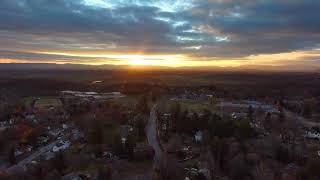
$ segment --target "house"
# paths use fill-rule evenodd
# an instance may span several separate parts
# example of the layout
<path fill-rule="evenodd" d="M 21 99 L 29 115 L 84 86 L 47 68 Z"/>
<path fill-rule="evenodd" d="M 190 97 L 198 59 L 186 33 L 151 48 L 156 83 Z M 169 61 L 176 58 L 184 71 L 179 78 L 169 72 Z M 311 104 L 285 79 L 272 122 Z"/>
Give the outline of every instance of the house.
<path fill-rule="evenodd" d="M 122 137 L 121 140 L 122 144 L 125 144 L 127 139 L 128 138 Z"/>
<path fill-rule="evenodd" d="M 31 121 L 35 123 L 37 122 L 36 118 L 34 114 L 29 114 L 25 116 L 25 118 L 27 121 Z"/>
<path fill-rule="evenodd" d="M 77 129 L 73 129 L 72 132 L 72 136 L 73 140 L 77 140 L 84 137 L 84 134 Z"/>
<path fill-rule="evenodd" d="M 162 115 L 166 118 L 170 118 L 171 117 L 171 113 L 165 113 Z"/>
<path fill-rule="evenodd" d="M 20 148 L 16 148 L 15 152 L 14 153 L 15 158 L 16 157 L 22 155 L 24 152 L 21 151 Z"/>
<path fill-rule="evenodd" d="M 170 128 L 170 123 L 171 113 L 164 113 L 163 115 L 162 113 L 160 120 L 159 118 L 159 123 L 161 127 L 161 129 L 163 132 L 167 132 Z"/>
<path fill-rule="evenodd" d="M 83 180 L 96 179 L 96 177 L 93 177 L 95 176 L 87 172 L 73 172 L 71 173 L 66 175 L 61 178 L 63 180 Z"/>
<path fill-rule="evenodd" d="M 50 138 L 46 136 L 41 136 L 38 138 L 39 144 L 46 144 L 49 140 Z"/>
<path fill-rule="evenodd" d="M 7 124 L 7 121 L 1 121 L 0 124 L 1 127 L 7 126 L 8 122 Z"/>
<path fill-rule="evenodd" d="M 320 140 L 320 133 L 318 132 L 307 131 L 305 135 L 304 136 L 304 137 L 312 139 L 316 139 Z"/>
<path fill-rule="evenodd" d="M 45 159 L 45 160 L 49 160 L 55 157 L 55 153 L 49 151 L 45 153 L 44 153 L 41 157 Z"/>
<path fill-rule="evenodd" d="M 203 138 L 203 132 L 201 131 L 197 131 L 194 136 L 195 137 L 195 141 L 198 143 L 202 142 Z"/>
<path fill-rule="evenodd" d="M 132 134 L 134 130 L 132 126 L 128 125 L 123 125 L 121 126 L 120 127 L 120 135 L 123 139 L 124 138 L 128 137 L 128 135 Z"/>
<path fill-rule="evenodd" d="M 21 155 L 25 153 L 31 152 L 33 148 L 32 146 L 28 145 L 24 146 L 20 146 L 16 148 L 14 154 L 16 157 Z"/>
<path fill-rule="evenodd" d="M 167 129 L 167 124 L 166 123 L 162 123 L 162 127 L 161 125 L 163 131 L 166 131 Z"/>
<path fill-rule="evenodd" d="M 233 112 L 231 115 L 232 119 L 236 120 L 239 119 L 243 119 L 247 117 L 247 113 L 245 113 Z"/>
<path fill-rule="evenodd" d="M 57 129 L 55 130 L 50 130 L 49 133 L 51 136 L 56 137 L 60 135 L 61 134 L 61 130 Z"/>
<path fill-rule="evenodd" d="M 64 129 L 68 129 L 69 127 L 70 126 L 66 124 L 62 124 L 62 128 Z"/>
<path fill-rule="evenodd" d="M 70 142 L 67 140 L 68 141 L 60 140 L 52 149 L 53 152 L 57 152 L 67 149 L 69 146 L 70 148 Z"/>

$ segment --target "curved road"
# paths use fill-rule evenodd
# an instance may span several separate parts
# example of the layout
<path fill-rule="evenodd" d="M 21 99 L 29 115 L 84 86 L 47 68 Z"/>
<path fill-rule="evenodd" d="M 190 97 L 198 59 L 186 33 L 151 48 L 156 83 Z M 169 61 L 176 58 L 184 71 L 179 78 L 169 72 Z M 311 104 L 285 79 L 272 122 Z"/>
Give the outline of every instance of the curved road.
<path fill-rule="evenodd" d="M 318 122 L 312 122 L 307 119 L 306 118 L 299 115 L 290 111 L 286 110 L 284 110 L 285 114 L 290 117 L 293 118 L 295 118 L 298 122 L 304 126 L 309 128 L 314 127 L 320 127 L 320 123 Z"/>
<path fill-rule="evenodd" d="M 44 153 L 49 151 L 55 146 L 58 141 L 55 141 L 41 148 L 36 152 L 35 152 L 26 158 L 20 161 L 15 165 L 12 166 L 7 169 L 7 172 L 10 173 L 15 171 L 16 170 L 23 169 L 25 168 L 27 164 L 31 163 L 32 161 L 40 156 Z"/>
<path fill-rule="evenodd" d="M 155 168 L 159 168 L 160 163 L 162 156 L 162 151 L 159 143 L 157 137 L 157 123 L 156 110 L 157 106 L 155 103 L 152 108 L 150 112 L 150 117 L 147 126 L 147 135 L 148 143 L 152 146 L 155 151 L 154 163 L 153 166 Z"/>

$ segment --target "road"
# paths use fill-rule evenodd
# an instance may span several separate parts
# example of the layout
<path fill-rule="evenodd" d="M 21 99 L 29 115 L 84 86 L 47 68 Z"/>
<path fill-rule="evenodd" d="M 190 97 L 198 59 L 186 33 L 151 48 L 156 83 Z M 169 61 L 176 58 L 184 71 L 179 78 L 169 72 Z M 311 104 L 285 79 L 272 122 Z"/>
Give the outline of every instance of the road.
<path fill-rule="evenodd" d="M 148 142 L 153 148 L 155 150 L 155 154 L 153 167 L 155 168 L 159 168 L 161 159 L 162 157 L 162 151 L 160 145 L 158 141 L 157 134 L 157 125 L 156 120 L 157 122 L 156 111 L 157 106 L 155 103 L 152 108 L 150 112 L 150 117 L 147 126 L 147 136 Z"/>
<path fill-rule="evenodd" d="M 320 127 L 320 123 L 318 122 L 313 122 L 309 121 L 305 118 L 297 114 L 287 110 L 284 110 L 285 113 L 288 117 L 295 118 L 298 122 L 299 123 L 303 125 L 305 127 L 311 128 L 312 127 Z"/>
<path fill-rule="evenodd" d="M 35 159 L 37 158 L 44 153 L 51 150 L 55 145 L 58 141 L 55 141 L 41 148 L 36 152 L 35 152 L 26 158 L 22 160 L 15 165 L 8 168 L 7 171 L 8 173 L 12 172 L 16 169 L 24 169 L 26 165 L 30 163 Z"/>

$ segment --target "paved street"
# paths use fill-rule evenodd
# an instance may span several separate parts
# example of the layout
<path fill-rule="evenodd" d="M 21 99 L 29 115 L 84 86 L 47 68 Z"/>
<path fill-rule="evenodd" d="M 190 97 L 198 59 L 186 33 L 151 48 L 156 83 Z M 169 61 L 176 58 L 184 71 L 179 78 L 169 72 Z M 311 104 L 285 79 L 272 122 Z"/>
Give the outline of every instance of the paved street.
<path fill-rule="evenodd" d="M 25 166 L 30 163 L 35 159 L 37 158 L 44 153 L 51 150 L 58 141 L 55 141 L 41 148 L 36 152 L 35 152 L 26 158 L 22 160 L 15 165 L 8 168 L 7 171 L 8 172 L 10 173 L 11 172 L 15 170 L 16 169 L 24 169 Z"/>
<path fill-rule="evenodd" d="M 286 110 L 284 111 L 286 115 L 287 117 L 288 115 L 288 117 L 296 119 L 298 122 L 299 123 L 303 125 L 305 127 L 311 128 L 312 127 L 320 127 L 320 123 L 318 122 L 311 122 L 307 120 L 309 119 L 304 118 L 304 117 L 290 111 Z"/>
<path fill-rule="evenodd" d="M 149 144 L 153 147 L 155 151 L 154 164 L 154 168 L 158 168 L 160 164 L 160 162 L 162 155 L 162 151 L 160 147 L 160 145 L 157 138 L 157 125 L 156 120 L 157 122 L 156 115 L 156 111 L 157 105 L 155 104 L 152 108 L 150 112 L 150 117 L 147 126 L 147 136 Z"/>

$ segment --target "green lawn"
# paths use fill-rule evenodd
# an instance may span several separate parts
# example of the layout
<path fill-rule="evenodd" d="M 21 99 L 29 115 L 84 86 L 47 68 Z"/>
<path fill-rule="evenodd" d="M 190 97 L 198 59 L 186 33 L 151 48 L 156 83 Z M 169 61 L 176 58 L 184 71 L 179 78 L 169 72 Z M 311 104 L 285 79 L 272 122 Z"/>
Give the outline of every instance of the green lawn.
<path fill-rule="evenodd" d="M 23 102 L 26 107 L 30 107 L 34 99 L 35 99 L 35 107 L 38 108 L 42 108 L 51 106 L 58 107 L 62 105 L 61 101 L 58 98 L 49 96 L 44 96 L 40 97 L 27 97 L 23 98 L 22 102 Z"/>
<path fill-rule="evenodd" d="M 209 100 L 168 100 L 166 103 L 166 109 L 168 110 L 173 104 L 178 102 L 181 106 L 183 110 L 193 111 L 198 113 L 203 112 L 204 109 L 210 110 L 212 112 L 216 112 L 219 110 L 216 104 L 211 104 Z"/>
<path fill-rule="evenodd" d="M 112 99 L 111 102 L 114 102 L 122 105 L 128 107 L 135 107 L 136 103 L 137 105 L 138 98 L 133 96 L 127 96 L 117 99 Z"/>
<path fill-rule="evenodd" d="M 27 107 L 29 107 L 31 104 L 34 97 L 26 97 L 22 99 L 23 104 Z"/>
<path fill-rule="evenodd" d="M 42 108 L 51 106 L 56 107 L 62 106 L 62 104 L 60 100 L 54 97 L 40 97 L 40 99 L 36 100 L 35 107 L 38 108 Z"/>

